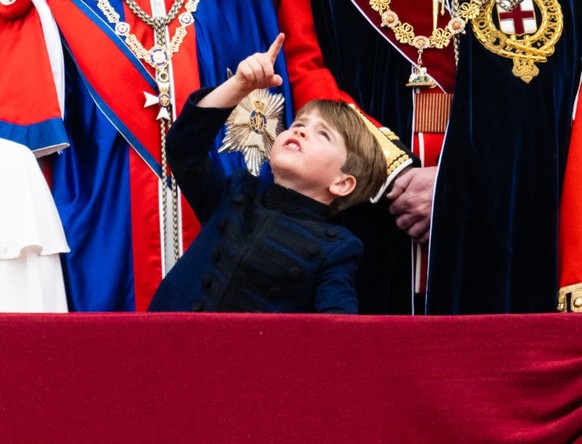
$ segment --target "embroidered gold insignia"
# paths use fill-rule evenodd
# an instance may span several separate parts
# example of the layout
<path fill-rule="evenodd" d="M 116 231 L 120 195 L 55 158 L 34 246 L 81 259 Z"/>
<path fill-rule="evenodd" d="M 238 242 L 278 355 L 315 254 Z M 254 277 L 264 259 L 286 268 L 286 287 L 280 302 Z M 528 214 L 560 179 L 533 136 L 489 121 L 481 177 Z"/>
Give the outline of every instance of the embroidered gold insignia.
<path fill-rule="evenodd" d="M 269 159 L 273 143 L 278 133 L 283 129 L 282 118 L 284 99 L 283 94 L 274 94 L 265 89 L 254 91 L 242 100 L 233 111 L 226 122 L 226 133 L 218 152 L 242 152 L 248 171 L 257 177 L 264 162 Z"/>
<path fill-rule="evenodd" d="M 499 28 L 493 18 L 493 9 L 496 5 L 495 1 L 482 6 L 479 15 L 472 20 L 472 28 L 476 37 L 486 49 L 496 54 L 513 60 L 512 74 L 528 83 L 540 73 L 536 63 L 545 63 L 548 57 L 554 53 L 554 48 L 562 33 L 563 27 L 563 15 L 558 0 L 529 0 L 532 6 L 531 10 L 522 7 L 523 2 L 512 11 L 498 11 L 497 18 Z M 541 23 L 537 26 L 533 3 L 537 6 L 541 16 Z M 511 28 L 507 28 L 505 21 L 512 22 Z M 536 21 L 533 25 L 532 20 Z"/>

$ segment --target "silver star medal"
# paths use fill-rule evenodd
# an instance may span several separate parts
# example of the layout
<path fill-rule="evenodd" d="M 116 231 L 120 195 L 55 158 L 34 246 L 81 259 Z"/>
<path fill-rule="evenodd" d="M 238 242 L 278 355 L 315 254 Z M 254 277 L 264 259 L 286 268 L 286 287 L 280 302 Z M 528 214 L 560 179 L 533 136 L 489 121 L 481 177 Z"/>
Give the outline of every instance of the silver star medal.
<path fill-rule="evenodd" d="M 239 103 L 226 121 L 226 133 L 218 152 L 242 152 L 248 171 L 255 176 L 259 175 L 263 163 L 269 159 L 273 143 L 277 135 L 283 130 L 282 118 L 284 99 L 283 94 L 274 94 L 265 89 L 259 89 L 252 92 Z"/>

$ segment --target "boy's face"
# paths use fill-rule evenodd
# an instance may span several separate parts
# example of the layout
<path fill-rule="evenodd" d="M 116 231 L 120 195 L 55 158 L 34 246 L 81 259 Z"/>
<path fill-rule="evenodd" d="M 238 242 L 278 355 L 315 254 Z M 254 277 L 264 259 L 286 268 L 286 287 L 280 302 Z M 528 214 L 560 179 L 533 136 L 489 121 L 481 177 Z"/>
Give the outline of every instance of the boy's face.
<path fill-rule="evenodd" d="M 271 151 L 270 164 L 277 184 L 294 190 L 326 204 L 330 203 L 338 196 L 349 194 L 354 188 L 345 188 L 344 181 L 346 177 L 351 177 L 355 183 L 353 177 L 342 172 L 341 167 L 345 164 L 347 153 L 344 138 L 323 119 L 317 111 L 313 110 L 296 119 L 289 129 L 280 133 L 275 140 Z"/>

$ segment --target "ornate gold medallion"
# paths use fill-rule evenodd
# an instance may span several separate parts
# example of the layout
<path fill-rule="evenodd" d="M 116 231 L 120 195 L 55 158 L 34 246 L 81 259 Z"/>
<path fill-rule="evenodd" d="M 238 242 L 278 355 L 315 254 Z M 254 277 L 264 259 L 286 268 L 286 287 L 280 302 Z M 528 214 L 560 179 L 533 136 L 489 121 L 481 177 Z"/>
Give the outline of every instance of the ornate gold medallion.
<path fill-rule="evenodd" d="M 272 146 L 277 134 L 283 129 L 282 118 L 284 99 L 283 94 L 274 94 L 265 89 L 260 89 L 254 91 L 242 100 L 233 111 L 226 122 L 226 133 L 218 152 L 242 152 L 248 171 L 257 177 L 264 162 L 269 159 Z"/>
<path fill-rule="evenodd" d="M 493 10 L 496 5 L 493 1 L 482 8 L 479 15 L 472 20 L 473 31 L 476 37 L 486 49 L 496 54 L 513 60 L 512 74 L 528 83 L 540 73 L 536 63 L 545 63 L 548 57 L 553 54 L 555 45 L 561 36 L 563 28 L 563 16 L 558 0 L 524 0 L 511 12 L 497 11 L 497 20 L 499 28 L 493 18 Z M 541 17 L 539 24 L 534 9 L 534 2 L 539 10 Z M 510 22 L 509 29 L 504 22 Z"/>

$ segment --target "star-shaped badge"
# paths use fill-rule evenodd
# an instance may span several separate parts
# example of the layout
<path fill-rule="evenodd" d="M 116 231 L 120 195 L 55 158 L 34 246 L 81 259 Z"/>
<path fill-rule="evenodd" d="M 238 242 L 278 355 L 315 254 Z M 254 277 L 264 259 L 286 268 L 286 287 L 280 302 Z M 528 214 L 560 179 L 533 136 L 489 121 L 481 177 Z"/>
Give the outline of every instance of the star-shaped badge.
<path fill-rule="evenodd" d="M 265 89 L 260 89 L 252 92 L 239 103 L 226 121 L 226 133 L 218 152 L 242 152 L 248 171 L 255 176 L 259 175 L 263 163 L 269 159 L 272 146 L 277 134 L 283 130 L 282 119 L 284 100 L 283 94 L 274 94 Z"/>

